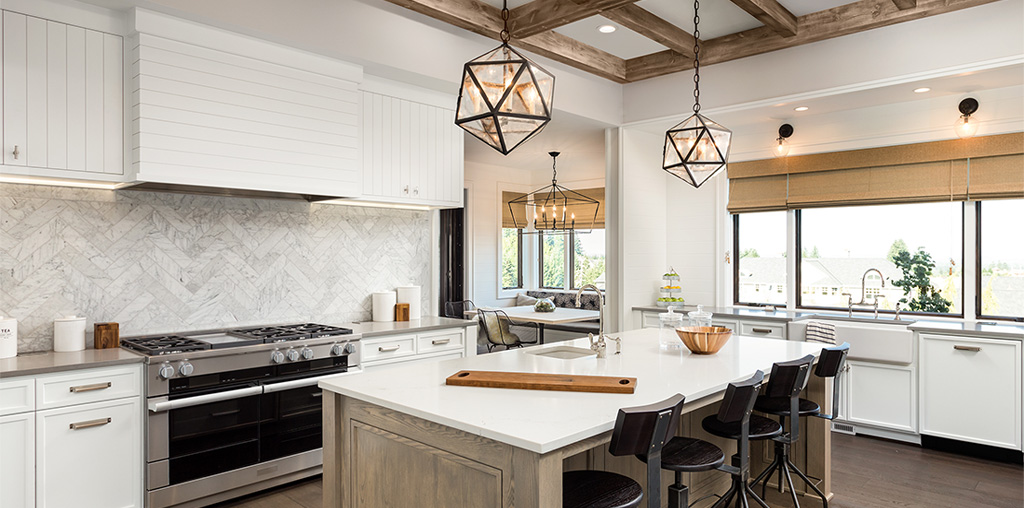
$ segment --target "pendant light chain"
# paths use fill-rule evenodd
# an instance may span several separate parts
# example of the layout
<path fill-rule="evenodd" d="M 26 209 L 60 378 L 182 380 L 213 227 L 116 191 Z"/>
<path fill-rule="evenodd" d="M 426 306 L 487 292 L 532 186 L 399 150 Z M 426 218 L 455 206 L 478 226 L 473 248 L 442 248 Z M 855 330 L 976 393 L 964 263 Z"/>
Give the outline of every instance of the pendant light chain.
<path fill-rule="evenodd" d="M 698 28 L 700 19 L 699 16 L 699 0 L 694 0 L 694 31 L 693 36 L 695 40 L 694 51 L 694 75 L 693 80 L 695 85 L 693 94 L 694 98 L 694 103 L 693 110 L 695 114 L 699 112 L 700 108 L 699 99 L 699 83 L 700 79 L 699 72 L 700 33 Z"/>
<path fill-rule="evenodd" d="M 503 1 L 503 7 L 501 12 L 501 16 L 503 21 L 503 29 L 500 33 L 500 37 L 503 44 L 508 44 L 510 40 L 510 34 L 508 28 L 508 22 L 510 15 L 509 11 L 507 7 L 507 0 Z"/>

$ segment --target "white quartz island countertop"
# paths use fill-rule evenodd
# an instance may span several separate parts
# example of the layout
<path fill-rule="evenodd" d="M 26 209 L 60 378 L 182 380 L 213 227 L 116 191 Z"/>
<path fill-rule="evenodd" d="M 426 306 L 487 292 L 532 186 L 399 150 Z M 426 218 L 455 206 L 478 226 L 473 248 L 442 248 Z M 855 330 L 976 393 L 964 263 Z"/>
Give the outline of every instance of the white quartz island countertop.
<path fill-rule="evenodd" d="M 586 339 L 452 360 L 422 363 L 325 380 L 318 385 L 323 389 L 542 454 L 611 430 L 619 408 L 647 404 L 665 399 L 677 393 L 685 395 L 688 403 L 722 392 L 729 383 L 747 378 L 759 369 L 768 374 L 774 362 L 791 360 L 810 354 L 819 355 L 822 345 L 796 341 L 734 336 L 717 355 L 695 355 L 686 350 L 665 352 L 659 348 L 658 329 L 645 329 L 613 334 L 622 338 L 622 353 L 616 356 L 612 342 L 605 360 L 591 356 L 568 360 L 529 354 L 544 348 L 570 345 L 588 348 Z M 461 370 L 470 370 L 635 377 L 637 382 L 635 394 L 611 394 L 447 386 L 444 379 Z"/>

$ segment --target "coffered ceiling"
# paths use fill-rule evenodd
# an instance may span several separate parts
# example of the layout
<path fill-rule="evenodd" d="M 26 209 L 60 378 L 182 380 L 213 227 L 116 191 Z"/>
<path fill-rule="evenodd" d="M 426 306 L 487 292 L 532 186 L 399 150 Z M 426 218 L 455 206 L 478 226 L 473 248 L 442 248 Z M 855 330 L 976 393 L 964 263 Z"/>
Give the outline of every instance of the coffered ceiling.
<path fill-rule="evenodd" d="M 690 69 L 693 65 L 693 3 L 687 0 L 510 0 L 508 4 L 513 45 L 619 83 L 627 83 Z M 704 0 L 700 8 L 701 64 L 709 65 L 828 39 L 989 3 L 997 0 L 762 0 Z M 501 29 L 501 0 L 385 0 L 392 3 L 496 40 Z M 617 28 L 613 33 L 601 33 L 597 28 L 602 25 L 611 25 Z"/>

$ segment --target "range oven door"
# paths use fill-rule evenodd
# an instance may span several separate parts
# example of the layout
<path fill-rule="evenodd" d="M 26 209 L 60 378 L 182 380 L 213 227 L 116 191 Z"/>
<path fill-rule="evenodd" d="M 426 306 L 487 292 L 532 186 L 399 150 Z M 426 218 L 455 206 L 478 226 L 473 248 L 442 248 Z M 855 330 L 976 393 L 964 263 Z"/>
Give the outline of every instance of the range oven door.
<path fill-rule="evenodd" d="M 176 399 L 158 398 L 149 400 L 148 460 L 150 465 L 149 489 L 177 484 L 258 463 L 259 459 L 259 421 L 262 386 L 254 385 L 219 392 Z"/>
<path fill-rule="evenodd" d="M 318 373 L 319 375 L 264 385 L 264 394 L 261 401 L 260 450 L 261 462 L 320 448 L 322 447 L 322 391 L 317 385 L 321 380 L 337 376 L 346 371 L 341 370 L 328 374 Z"/>

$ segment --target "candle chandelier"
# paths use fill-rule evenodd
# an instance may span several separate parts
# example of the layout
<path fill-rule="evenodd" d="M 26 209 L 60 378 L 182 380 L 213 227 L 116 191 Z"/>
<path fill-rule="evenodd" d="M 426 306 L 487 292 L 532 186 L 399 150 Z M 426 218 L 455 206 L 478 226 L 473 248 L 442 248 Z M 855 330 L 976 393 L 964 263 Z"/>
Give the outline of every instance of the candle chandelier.
<path fill-rule="evenodd" d="M 727 164 L 731 138 L 731 131 L 700 114 L 699 93 L 699 56 L 700 50 L 699 13 L 699 1 L 694 1 L 694 93 L 693 115 L 667 131 L 663 154 L 663 169 L 693 186 L 698 188 Z"/>
<path fill-rule="evenodd" d="M 516 229 L 523 229 L 525 234 L 537 233 L 552 234 L 563 234 L 573 231 L 582 231 L 589 232 L 596 224 L 600 205 L 599 201 L 558 184 L 556 162 L 560 152 L 548 152 L 552 159 L 552 184 L 507 202 Z"/>
<path fill-rule="evenodd" d="M 499 47 L 465 64 L 457 107 L 455 123 L 493 148 L 505 155 L 540 132 L 551 119 L 554 76 L 509 46 L 510 34 L 508 28 L 509 10 L 505 1 L 501 14 L 504 25 L 500 35 L 502 43 Z"/>

